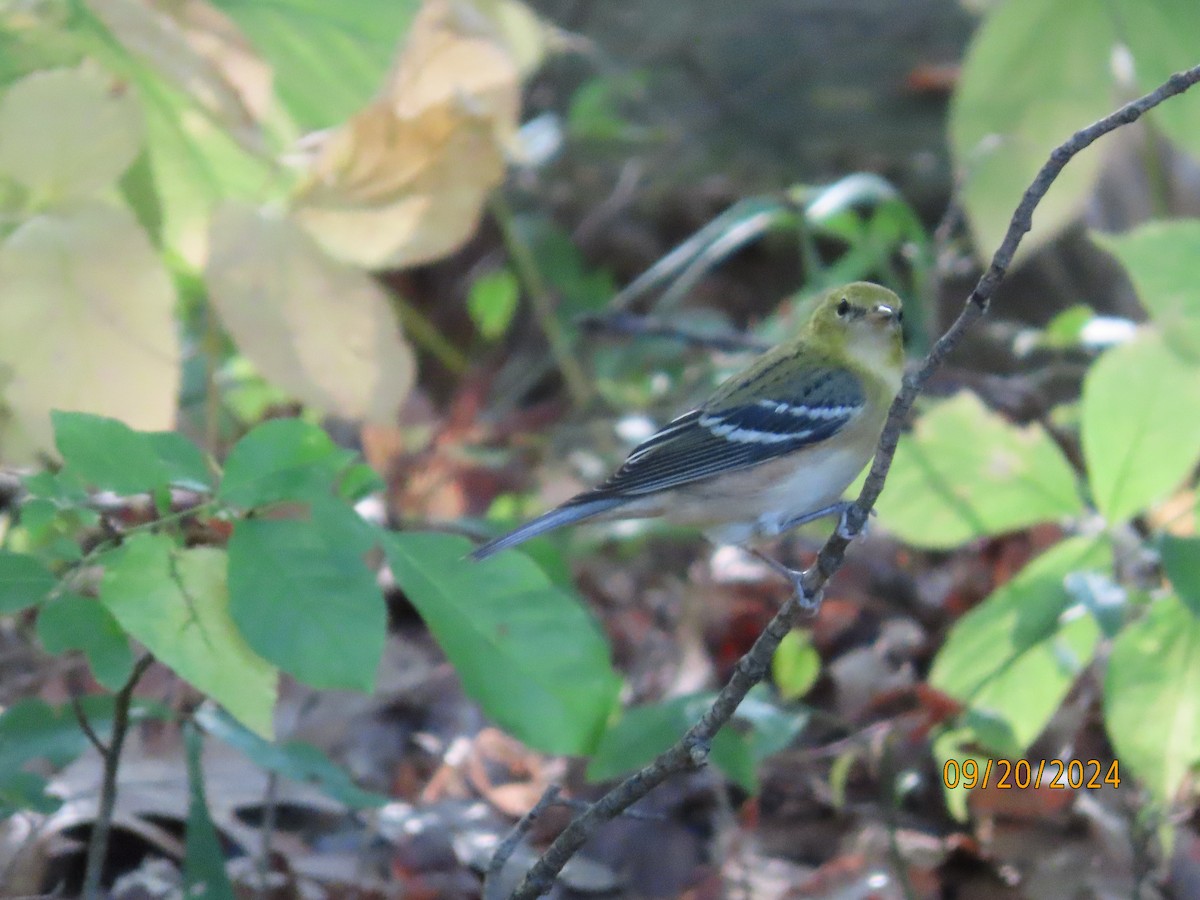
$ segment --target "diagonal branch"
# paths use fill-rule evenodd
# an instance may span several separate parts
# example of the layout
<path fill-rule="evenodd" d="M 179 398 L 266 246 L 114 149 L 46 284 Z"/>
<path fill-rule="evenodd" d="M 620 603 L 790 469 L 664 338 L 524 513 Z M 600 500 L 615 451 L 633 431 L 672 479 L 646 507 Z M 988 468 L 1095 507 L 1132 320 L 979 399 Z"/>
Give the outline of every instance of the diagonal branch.
<path fill-rule="evenodd" d="M 704 765 L 712 738 L 731 717 L 750 689 L 765 677 L 777 646 L 796 621 L 806 599 L 818 597 L 828 581 L 841 568 L 848 545 L 861 530 L 884 485 L 897 446 L 903 422 L 924 385 L 973 324 L 985 315 L 995 290 L 1005 276 L 1019 244 L 1030 228 L 1033 212 L 1067 163 L 1100 137 L 1133 122 L 1155 106 L 1200 82 L 1200 65 L 1173 75 L 1159 87 L 1076 133 L 1052 152 L 1018 204 L 1002 242 L 965 304 L 964 309 L 917 368 L 910 373 L 891 408 L 870 471 L 858 499 L 819 552 L 816 562 L 801 575 L 799 590 L 782 607 L 737 666 L 732 677 L 700 720 L 673 746 L 648 765 L 627 778 L 571 822 L 527 874 L 512 896 L 513 900 L 531 900 L 547 892 L 564 865 L 601 825 L 648 793 L 669 776 Z"/>

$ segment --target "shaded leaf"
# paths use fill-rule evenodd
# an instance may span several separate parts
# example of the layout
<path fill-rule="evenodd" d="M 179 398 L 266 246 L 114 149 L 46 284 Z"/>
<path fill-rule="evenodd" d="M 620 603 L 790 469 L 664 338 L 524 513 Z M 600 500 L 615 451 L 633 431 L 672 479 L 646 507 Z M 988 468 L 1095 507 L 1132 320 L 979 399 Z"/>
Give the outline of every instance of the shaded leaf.
<path fill-rule="evenodd" d="M 50 413 L 57 448 L 67 466 L 85 483 L 96 488 L 123 494 L 147 492 L 167 484 L 169 477 L 166 466 L 159 459 L 153 439 L 145 432 L 137 432 L 118 420 L 86 413 L 54 411 Z"/>
<path fill-rule="evenodd" d="M 230 614 L 254 651 L 305 683 L 322 688 L 372 690 L 385 639 L 386 609 L 373 572 L 365 565 L 359 548 L 341 532 L 330 533 L 317 522 L 249 519 L 237 522 L 228 545 L 229 563 Z"/>
<path fill-rule="evenodd" d="M 616 778 L 647 764 L 678 741 L 691 726 L 695 724 L 711 705 L 715 695 L 704 693 L 684 696 L 627 710 L 618 722 L 607 730 L 588 765 L 587 778 L 594 781 Z M 752 694 L 743 702 L 733 720 L 719 731 L 712 743 L 711 758 L 726 776 L 749 792 L 757 792 L 756 766 L 767 756 L 784 748 L 804 726 L 808 716 L 790 711 L 784 711 Z"/>
<path fill-rule="evenodd" d="M 65 594 L 50 601 L 38 612 L 37 633 L 48 653 L 57 654 L 76 649 L 84 652 L 96 680 L 111 691 L 117 691 L 128 681 L 133 669 L 134 662 L 128 639 L 110 612 L 98 601 L 75 594 Z"/>
<path fill-rule="evenodd" d="M 554 585 L 534 562 L 521 554 L 502 554 L 479 563 L 464 560 L 472 545 L 463 538 L 440 534 L 402 533 L 386 535 L 384 546 L 395 580 L 418 611 L 459 674 L 469 695 L 482 706 L 486 714 L 527 745 L 552 753 L 585 754 L 592 751 L 616 702 L 620 681 L 612 668 L 607 644 L 593 620 L 580 606 L 578 599 Z"/>
<path fill-rule="evenodd" d="M 211 254 L 205 271 L 212 303 L 239 349 L 269 380 L 323 412 L 391 424 L 415 379 L 413 352 L 403 337 L 382 287 L 366 273 L 328 258 L 298 224 L 236 204 L 224 204 L 217 213 L 212 224 Z"/>
<path fill-rule="evenodd" d="M 339 473 L 347 464 L 352 455 L 337 447 L 323 429 L 297 419 L 275 419 L 262 423 L 240 439 L 228 454 L 218 493 L 228 503 L 247 508 L 283 501 L 304 501 L 331 496 Z"/>
<path fill-rule="evenodd" d="M 1200 615 L 1200 538 L 1192 537 L 1187 538 L 1163 535 L 1159 547 L 1163 566 L 1176 594 L 1194 615 Z"/>
<path fill-rule="evenodd" d="M 0 614 L 14 613 L 40 602 L 46 597 L 56 584 L 57 579 L 39 560 L 32 556 L 0 549 Z"/>
<path fill-rule="evenodd" d="M 319 748 L 303 742 L 291 741 L 281 744 L 266 741 L 241 725 L 218 708 L 206 705 L 195 713 L 194 721 L 209 734 L 240 750 L 257 765 L 298 782 L 314 785 L 327 795 L 353 809 L 375 808 L 390 801 L 388 796 L 360 789 L 345 771 L 328 758 Z"/>
<path fill-rule="evenodd" d="M 190 724 L 185 728 L 184 739 L 186 752 L 189 799 L 185 838 L 185 856 L 183 870 L 185 896 L 200 896 L 214 900 L 234 900 L 235 894 L 226 871 L 222 843 L 208 810 L 202 765 L 203 738 L 197 728 Z"/>

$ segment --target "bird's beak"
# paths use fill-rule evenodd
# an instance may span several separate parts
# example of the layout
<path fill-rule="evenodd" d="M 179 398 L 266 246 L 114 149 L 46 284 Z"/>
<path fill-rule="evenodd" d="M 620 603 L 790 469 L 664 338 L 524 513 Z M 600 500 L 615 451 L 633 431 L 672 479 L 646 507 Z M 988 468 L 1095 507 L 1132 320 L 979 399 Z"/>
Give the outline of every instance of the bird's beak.
<path fill-rule="evenodd" d="M 875 321 L 882 323 L 886 323 L 896 321 L 898 317 L 898 310 L 891 306 L 884 304 L 878 304 L 868 313 L 868 317 Z"/>

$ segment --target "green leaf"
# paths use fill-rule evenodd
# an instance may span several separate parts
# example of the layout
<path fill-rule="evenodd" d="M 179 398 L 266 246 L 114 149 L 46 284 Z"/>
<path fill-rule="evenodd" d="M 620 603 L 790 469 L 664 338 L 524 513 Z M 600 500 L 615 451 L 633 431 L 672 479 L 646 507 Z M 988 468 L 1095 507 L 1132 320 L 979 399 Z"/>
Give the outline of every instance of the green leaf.
<path fill-rule="evenodd" d="M 199 491 L 207 491 L 212 489 L 214 482 L 213 474 L 205 459 L 203 452 L 190 440 L 181 434 L 174 432 L 154 432 L 146 435 L 152 448 L 168 475 L 168 483 Z"/>
<path fill-rule="evenodd" d="M 88 744 L 69 703 L 56 707 L 38 699 L 29 698 L 16 701 L 0 714 L 0 773 L 16 772 L 33 760 L 44 760 L 54 769 L 62 768 L 79 756 Z M 91 725 L 101 739 L 105 739 L 111 726 L 113 707 L 113 697 L 93 696 L 80 699 L 81 706 Z"/>
<path fill-rule="evenodd" d="M 136 431 L 116 419 L 85 413 L 54 410 L 51 415 L 56 445 L 65 462 L 81 479 L 94 487 L 122 494 L 148 492 L 170 480 L 167 469 L 158 456 L 153 439 L 146 433 Z"/>
<path fill-rule="evenodd" d="M 17 771 L 0 774 L 0 818 L 7 818 L 19 812 L 27 813 L 31 812 L 47 815 L 57 811 L 63 804 L 63 800 L 46 792 L 48 784 L 46 779 L 32 772 Z"/>
<path fill-rule="evenodd" d="M 961 196 L 979 253 L 986 258 L 999 246 L 1013 210 L 1053 148 L 1076 130 L 1108 113 L 1114 103 L 1110 59 L 1116 36 L 1105 0 L 1011 0 L 995 6 L 974 36 L 964 58 L 961 75 L 950 105 L 949 132 L 955 167 L 966 174 Z M 1020 248 L 1025 254 L 1048 241 L 1074 219 L 1104 160 L 1095 149 L 1072 159 L 1037 210 L 1031 231 Z"/>
<path fill-rule="evenodd" d="M 298 782 L 312 784 L 328 796 L 354 809 L 376 808 L 388 802 L 390 797 L 358 788 L 345 771 L 328 758 L 319 748 L 303 742 L 293 741 L 281 745 L 265 741 L 242 726 L 218 708 L 206 705 L 200 708 L 193 719 L 204 731 L 241 751 L 257 765 Z"/>
<path fill-rule="evenodd" d="M 999 754 L 1019 756 L 1040 733 L 1066 695 L 1079 672 L 1090 663 L 1100 636 L 1100 627 L 1083 602 L 1073 599 L 1064 582 L 1071 573 L 1111 568 L 1111 551 L 1106 542 L 1092 538 L 1068 538 L 1029 563 L 1019 574 L 955 623 L 936 657 L 929 676 L 930 685 L 964 702 L 970 708 L 964 720 L 974 731 L 980 743 Z"/>
<path fill-rule="evenodd" d="M 1017 427 L 984 407 L 975 395 L 964 392 L 931 408 L 918 419 L 912 433 L 901 439 L 889 476 L 888 485 L 877 505 L 882 523 L 915 546 L 950 548 L 977 537 L 1017 530 L 1040 522 L 1060 519 L 1080 513 L 1082 503 L 1075 488 L 1076 476 L 1054 442 L 1039 427 Z"/>
<path fill-rule="evenodd" d="M 38 613 L 37 632 L 47 652 L 57 655 L 76 648 L 84 652 L 93 673 L 100 684 L 112 691 L 118 691 L 128 680 L 132 672 L 134 662 L 127 637 L 111 614 L 100 602 L 75 594 L 65 594 L 48 602 Z"/>
<path fill-rule="evenodd" d="M 41 562 L 29 555 L 0 550 L 0 614 L 14 613 L 40 602 L 46 597 L 56 584 L 56 578 Z"/>
<path fill-rule="evenodd" d="M 1190 366 L 1168 350 L 1161 336 L 1149 331 L 1133 341 L 1109 350 L 1092 366 L 1084 381 L 1082 404 L 1082 443 L 1095 503 L 1111 524 L 1119 523 L 1143 511 L 1178 487 L 1200 457 L 1200 368 Z"/>
<path fill-rule="evenodd" d="M 62 69 L 32 73 L 9 88 L 0 99 L 0 175 L 12 176 L 33 194 L 38 205 L 64 202 L 90 196 L 112 185 L 137 157 L 143 138 L 142 116 L 136 98 L 109 75 L 90 69 Z"/>
<path fill-rule="evenodd" d="M 701 692 L 627 710 L 618 722 L 606 731 L 588 766 L 587 777 L 593 781 L 613 779 L 648 763 L 675 743 L 711 707 L 715 694 Z M 733 720 L 719 731 L 712 743 L 711 759 L 729 778 L 751 793 L 757 792 L 756 768 L 765 757 L 784 748 L 804 726 L 808 716 L 783 710 L 763 700 L 754 692 L 744 700 Z"/>
<path fill-rule="evenodd" d="M 486 714 L 527 745 L 554 754 L 590 754 L 614 708 L 621 681 L 611 667 L 608 645 L 591 617 L 581 607 L 577 598 L 555 586 L 533 561 L 520 554 L 503 554 L 476 564 L 463 558 L 472 548 L 466 539 L 442 534 L 402 533 L 385 536 L 384 546 L 395 580 L 418 611 L 457 671 L 468 694 L 482 706 Z"/>
<path fill-rule="evenodd" d="M 507 268 L 478 277 L 472 284 L 467 302 L 469 313 L 481 335 L 488 340 L 495 340 L 506 333 L 516 310 L 519 298 L 519 286 L 515 275 Z"/>
<path fill-rule="evenodd" d="M 362 560 L 361 545 L 346 530 L 325 528 L 318 522 L 251 519 L 237 523 L 229 543 L 230 614 L 255 651 L 301 681 L 319 688 L 343 688 L 371 691 L 385 640 L 386 608 L 374 575 Z"/>
<path fill-rule="evenodd" d="M 302 500 L 332 496 L 338 474 L 353 456 L 337 447 L 322 429 L 297 419 L 277 419 L 263 423 L 240 439 L 228 455 L 218 495 L 229 503 L 248 508 L 281 501 Z"/>
<path fill-rule="evenodd" d="M 1163 566 L 1176 594 L 1194 615 L 1200 615 L 1200 537 L 1179 537 L 1164 535 L 1160 541 L 1159 548 Z"/>
<path fill-rule="evenodd" d="M 1200 696 L 1194 688 L 1200 681 L 1200 621 L 1176 597 L 1166 597 L 1152 604 L 1144 618 L 1130 625 L 1116 638 L 1109 657 L 1104 689 L 1105 723 L 1119 760 L 1141 778 L 1159 802 L 1168 803 L 1174 799 L 1186 775 L 1200 762 Z"/>
<path fill-rule="evenodd" d="M 795 700 L 803 696 L 812 688 L 820 674 L 821 660 L 807 632 L 792 630 L 784 637 L 772 660 L 772 678 L 783 700 Z"/>
<path fill-rule="evenodd" d="M 187 766 L 189 799 L 185 841 L 184 878 L 184 897 L 203 897 L 209 900 L 234 900 L 235 894 L 226 870 L 222 844 L 208 809 L 202 764 L 203 739 L 198 729 L 189 724 L 184 732 Z"/>
<path fill-rule="evenodd" d="M 234 19 L 274 70 L 274 85 L 282 101 L 302 129 L 312 131 L 340 123 L 359 110 L 377 93 L 397 52 L 399 40 L 407 28 L 420 4 L 415 0 L 340 0 L 336 4 L 318 0 L 277 0 L 268 4 L 251 0 L 214 0 L 214 5 Z"/>
<path fill-rule="evenodd" d="M 1093 240 L 1119 260 L 1133 282 L 1140 301 L 1160 330 L 1169 346 L 1193 362 L 1200 361 L 1200 281 L 1197 277 L 1196 259 L 1200 259 L 1200 219 L 1148 223 L 1122 235 L 1092 234 Z"/>
<path fill-rule="evenodd" d="M 177 549 L 169 537 L 158 535 L 135 535 L 127 540 L 105 568 L 99 598 L 124 629 L 185 680 L 227 708 L 230 713 L 258 733 L 270 737 L 278 676 L 273 667 L 253 652 L 230 618 L 230 602 L 226 579 L 226 553 L 213 548 Z"/>
<path fill-rule="evenodd" d="M 1149 92 L 1167 80 L 1175 72 L 1196 65 L 1196 34 L 1200 34 L 1200 7 L 1192 0 L 1116 0 L 1115 10 L 1120 17 L 1120 37 L 1134 57 L 1134 75 L 1140 92 Z M 1151 111 L 1150 116 L 1154 124 L 1162 128 L 1171 139 L 1195 157 L 1200 155 L 1200 99 L 1192 92 L 1174 98 Z"/>

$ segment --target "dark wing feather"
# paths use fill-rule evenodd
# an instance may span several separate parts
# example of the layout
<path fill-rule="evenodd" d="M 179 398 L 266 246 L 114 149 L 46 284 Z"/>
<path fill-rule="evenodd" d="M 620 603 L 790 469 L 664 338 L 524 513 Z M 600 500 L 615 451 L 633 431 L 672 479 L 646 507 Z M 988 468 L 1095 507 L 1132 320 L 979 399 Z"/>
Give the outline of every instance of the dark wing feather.
<path fill-rule="evenodd" d="M 821 368 L 773 383 L 770 398 L 744 402 L 721 399 L 680 416 L 635 449 L 620 469 L 603 484 L 581 496 L 580 500 L 609 496 L 641 496 L 705 479 L 721 473 L 746 468 L 827 440 L 847 425 L 865 406 L 865 393 L 856 374 L 839 368 Z"/>

